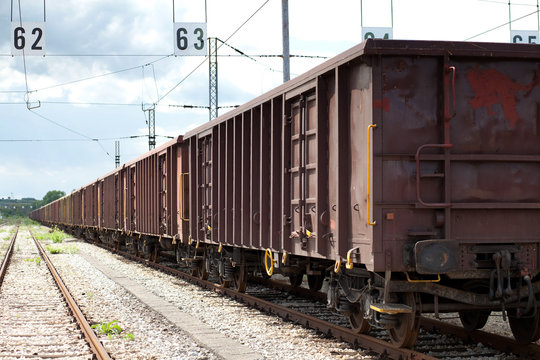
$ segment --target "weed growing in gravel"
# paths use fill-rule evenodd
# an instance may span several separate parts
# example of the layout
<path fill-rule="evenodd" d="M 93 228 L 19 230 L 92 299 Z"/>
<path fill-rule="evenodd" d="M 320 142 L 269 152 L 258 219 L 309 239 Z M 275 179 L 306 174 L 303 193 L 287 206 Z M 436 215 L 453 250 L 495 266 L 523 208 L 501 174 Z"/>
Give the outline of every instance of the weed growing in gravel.
<path fill-rule="evenodd" d="M 126 332 L 124 336 L 122 337 L 126 340 L 133 341 L 134 339 L 134 335 L 132 333 Z"/>
<path fill-rule="evenodd" d="M 94 298 L 94 293 L 92 292 L 88 292 L 85 294 L 88 299 L 91 300 Z"/>
<path fill-rule="evenodd" d="M 94 330 L 95 329 L 97 334 L 102 334 L 100 333 L 107 335 L 110 340 L 120 334 L 123 330 L 119 325 L 115 324 L 118 320 L 112 320 L 114 321 L 107 322 L 103 321 L 98 324 L 95 324 L 91 326 Z"/>
<path fill-rule="evenodd" d="M 39 266 L 41 263 L 41 259 L 42 261 L 41 257 L 37 257 L 35 258 L 29 258 L 25 259 L 25 262 L 33 262 L 37 264 Z"/>
<path fill-rule="evenodd" d="M 46 245 L 46 247 L 47 251 L 51 254 L 73 254 L 78 252 L 79 250 L 77 246 L 73 245 Z"/>
<path fill-rule="evenodd" d="M 69 236 L 60 230 L 55 226 L 50 232 L 46 233 L 37 233 L 34 235 L 36 239 L 41 241 L 50 239 L 54 243 L 63 243 L 61 242 L 69 237 Z"/>

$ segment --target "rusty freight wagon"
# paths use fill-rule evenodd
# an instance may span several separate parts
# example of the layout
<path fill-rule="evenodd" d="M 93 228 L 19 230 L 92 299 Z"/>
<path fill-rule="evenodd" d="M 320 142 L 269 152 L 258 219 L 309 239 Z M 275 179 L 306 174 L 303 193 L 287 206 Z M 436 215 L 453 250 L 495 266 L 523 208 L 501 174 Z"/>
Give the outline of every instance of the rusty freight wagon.
<path fill-rule="evenodd" d="M 329 305 L 350 316 L 352 327 L 362 333 L 372 325 L 388 328 L 392 341 L 401 346 L 411 346 L 416 339 L 419 312 L 458 311 L 466 329 L 482 328 L 492 310 L 506 310 L 512 330 L 518 342 L 534 341 L 540 336 L 537 306 L 540 229 L 540 50 L 534 45 L 368 40 L 305 74 L 227 114 L 184 135 L 190 149 L 190 189 L 191 236 L 198 241 L 224 245 L 228 255 L 208 252 L 204 255 L 238 280 L 238 270 L 230 269 L 227 258 L 239 267 L 262 260 L 269 275 L 276 272 L 288 275 L 295 285 L 307 274 L 311 288 L 320 288 L 323 278 L 329 279 Z"/>
<path fill-rule="evenodd" d="M 299 285 L 306 275 L 310 289 L 319 290 L 326 281 L 329 306 L 347 315 L 355 332 L 366 332 L 373 326 L 388 329 L 391 341 L 399 346 L 412 346 L 417 338 L 420 313 L 458 312 L 465 330 L 482 329 L 492 311 L 504 311 L 516 340 L 527 344 L 540 338 L 539 292 L 540 192 L 540 52 L 535 45 L 418 41 L 368 40 L 289 82 L 151 152 L 117 170 L 117 180 L 103 196 L 103 202 L 113 197 L 115 219 L 103 230 L 99 221 L 100 182 L 84 187 L 72 196 L 72 222 L 81 222 L 66 229 L 90 228 L 105 242 L 112 238 L 102 232 L 114 232 L 113 241 L 150 256 L 162 250 L 174 250 L 178 261 L 191 266 L 193 274 L 206 278 L 213 271 L 224 285 L 244 291 L 249 273 L 288 275 L 292 285 Z M 35 212 L 39 220 L 48 220 L 52 204 Z"/>

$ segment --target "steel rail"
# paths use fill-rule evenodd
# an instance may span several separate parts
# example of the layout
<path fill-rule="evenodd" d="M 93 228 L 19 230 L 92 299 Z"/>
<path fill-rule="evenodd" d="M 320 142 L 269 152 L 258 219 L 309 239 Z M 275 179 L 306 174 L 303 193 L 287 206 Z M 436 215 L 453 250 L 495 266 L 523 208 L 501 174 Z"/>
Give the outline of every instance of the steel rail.
<path fill-rule="evenodd" d="M 11 239 L 10 244 L 4 257 L 0 268 L 0 287 L 3 282 L 8 267 L 13 253 L 14 244 L 18 234 L 19 226 L 18 224 L 16 230 Z"/>
<path fill-rule="evenodd" d="M 39 242 L 34 236 L 30 229 L 28 230 L 39 251 L 41 256 L 46 263 L 58 287 L 62 293 L 71 311 L 82 331 L 93 352 L 98 360 L 111 360 L 110 356 L 92 329 L 90 325 L 74 299 L 50 260 L 45 251 Z"/>
<path fill-rule="evenodd" d="M 479 330 L 467 332 L 463 327 L 451 324 L 447 322 L 425 317 L 420 317 L 420 326 L 429 331 L 452 335 L 466 343 L 481 343 L 502 352 L 510 352 L 521 357 L 531 359 L 540 359 L 540 346 L 536 344 L 519 344 L 511 338 Z M 305 288 L 294 288 L 284 282 L 267 279 L 257 277 L 250 280 L 264 285 L 270 288 L 285 291 L 308 298 L 314 298 L 326 304 L 326 294 L 319 292 L 314 292 Z"/>
<path fill-rule="evenodd" d="M 440 321 L 422 316 L 420 325 L 423 328 L 430 331 L 436 331 L 440 333 L 449 334 L 461 339 L 466 342 L 479 342 L 502 352 L 511 353 L 526 359 L 540 359 L 540 346 L 534 343 L 526 344 L 520 344 L 510 338 L 495 334 L 477 330 L 469 332 L 462 327 L 451 324 L 447 322 Z"/>
<path fill-rule="evenodd" d="M 452 335 L 467 343 L 479 342 L 502 352 L 511 352 L 511 353 L 527 359 L 540 359 L 540 346 L 536 344 L 519 344 L 511 338 L 479 330 L 473 331 L 467 331 L 461 326 L 454 325 L 447 322 L 425 317 L 420 317 L 420 327 L 430 331 L 433 331 L 444 334 Z M 295 288 L 283 282 L 267 279 L 257 277 L 250 280 L 274 289 L 279 290 L 286 291 L 296 295 L 308 298 L 314 298 L 326 304 L 326 294 L 318 291 L 314 292 L 305 288 Z"/>
<path fill-rule="evenodd" d="M 240 293 L 233 289 L 223 287 L 215 283 L 192 276 L 184 272 L 133 255 L 102 244 L 91 242 L 91 244 L 98 246 L 129 259 L 146 265 L 153 268 L 180 278 L 204 288 L 218 293 L 223 294 L 257 309 L 279 316 L 283 318 L 337 339 L 363 349 L 375 352 L 389 359 L 412 360 L 436 360 L 437 358 L 409 349 L 401 348 L 396 347 L 386 341 L 380 340 L 370 336 L 356 333 L 351 330 L 314 317 L 270 302 L 244 293 Z"/>

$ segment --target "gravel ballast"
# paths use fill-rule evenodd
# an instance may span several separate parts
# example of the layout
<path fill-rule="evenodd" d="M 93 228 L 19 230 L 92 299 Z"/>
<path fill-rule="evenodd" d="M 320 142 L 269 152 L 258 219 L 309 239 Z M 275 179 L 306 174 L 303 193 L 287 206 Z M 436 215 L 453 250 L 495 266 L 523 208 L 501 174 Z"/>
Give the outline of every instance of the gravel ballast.
<path fill-rule="evenodd" d="M 84 257 L 91 257 L 113 271 L 116 275 L 132 280 L 144 287 L 148 291 L 195 318 L 224 336 L 245 346 L 265 359 L 376 359 L 360 350 L 351 349 L 347 344 L 331 339 L 322 338 L 313 331 L 260 312 L 235 301 L 206 290 L 201 289 L 182 280 L 124 259 L 105 250 L 79 240 L 72 240 L 63 245 L 76 246 L 79 252 L 72 254 L 57 254 L 50 257 L 75 298 L 90 321 L 97 322 L 117 320 L 121 328 L 133 335 L 133 340 L 126 339 L 121 336 L 112 339 L 102 336 L 104 345 L 116 359 L 210 359 L 221 358 L 203 346 L 196 343 L 191 335 L 182 331 L 156 311 L 149 308 L 132 294 L 97 270 Z"/>

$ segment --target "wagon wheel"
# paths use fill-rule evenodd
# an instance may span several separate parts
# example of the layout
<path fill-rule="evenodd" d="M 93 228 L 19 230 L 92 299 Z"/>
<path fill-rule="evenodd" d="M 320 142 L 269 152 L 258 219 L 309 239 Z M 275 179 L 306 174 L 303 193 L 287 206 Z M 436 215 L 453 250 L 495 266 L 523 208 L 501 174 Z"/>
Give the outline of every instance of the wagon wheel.
<path fill-rule="evenodd" d="M 362 309 L 358 307 L 357 311 L 352 312 L 349 318 L 350 328 L 351 326 L 352 331 L 358 334 L 365 334 L 369 332 L 371 328 L 371 327 L 367 319 L 364 318 L 364 314 Z"/>
<path fill-rule="evenodd" d="M 234 272 L 232 285 L 238 292 L 243 293 L 246 291 L 247 283 L 247 273 L 245 267 L 245 265 L 239 265 Z"/>
<path fill-rule="evenodd" d="M 209 276 L 209 272 L 207 271 L 206 262 L 206 257 L 202 259 L 197 261 L 197 267 L 198 277 L 203 280 L 207 280 Z"/>
<path fill-rule="evenodd" d="M 179 243 L 178 243 L 175 248 L 175 251 L 176 261 L 179 265 L 182 261 L 183 256 L 182 251 L 182 245 Z"/>
<path fill-rule="evenodd" d="M 491 312 L 490 310 L 463 310 L 459 311 L 459 315 L 461 322 L 463 326 L 467 331 L 471 331 L 483 328 L 487 322 L 488 319 Z M 464 290 L 473 291 L 477 293 L 484 294 L 489 294 L 489 284 L 485 282 L 478 280 L 471 280 L 473 281 L 466 282 L 463 287 Z"/>
<path fill-rule="evenodd" d="M 154 263 L 158 263 L 159 262 L 160 252 L 159 245 L 154 245 L 153 250 L 151 254 L 150 260 L 154 262 Z"/>
<path fill-rule="evenodd" d="M 290 285 L 294 287 L 298 287 L 302 284 L 303 280 L 304 273 L 302 272 L 294 272 L 289 275 L 289 279 Z"/>
<path fill-rule="evenodd" d="M 220 259 L 218 265 L 219 277 L 219 283 L 225 288 L 229 288 L 233 279 L 233 271 L 232 264 L 226 259 L 221 258 L 223 259 Z"/>
<path fill-rule="evenodd" d="M 467 331 L 471 331 L 483 328 L 487 322 L 491 311 L 487 310 L 488 311 L 470 310 L 463 310 L 459 311 L 459 315 L 461 322 L 463 326 Z"/>
<path fill-rule="evenodd" d="M 412 313 L 402 313 L 396 315 L 397 322 L 395 327 L 389 329 L 388 331 L 392 344 L 398 347 L 412 347 L 416 341 L 418 335 L 419 325 L 419 314 L 417 314 L 415 299 L 414 293 L 408 293 L 400 294 L 399 297 L 400 301 L 406 305 L 410 306 L 412 309 Z"/>
<path fill-rule="evenodd" d="M 313 291 L 317 291 L 321 290 L 325 276 L 322 274 L 320 275 L 308 275 L 307 277 L 309 288 L 309 289 Z"/>
<path fill-rule="evenodd" d="M 129 248 L 134 253 L 135 257 L 138 257 L 139 255 L 138 244 L 138 240 L 134 238 Z"/>
<path fill-rule="evenodd" d="M 513 335 L 516 341 L 521 344 L 526 344 L 537 341 L 540 337 L 540 313 L 538 308 L 536 308 L 537 305 L 535 300 L 534 305 L 533 314 L 527 315 L 522 315 L 518 318 L 516 315 L 516 309 L 508 309 L 508 318 L 510 327 Z"/>

